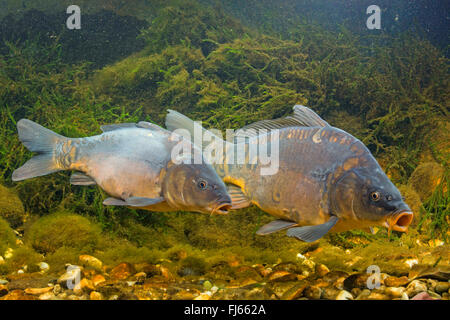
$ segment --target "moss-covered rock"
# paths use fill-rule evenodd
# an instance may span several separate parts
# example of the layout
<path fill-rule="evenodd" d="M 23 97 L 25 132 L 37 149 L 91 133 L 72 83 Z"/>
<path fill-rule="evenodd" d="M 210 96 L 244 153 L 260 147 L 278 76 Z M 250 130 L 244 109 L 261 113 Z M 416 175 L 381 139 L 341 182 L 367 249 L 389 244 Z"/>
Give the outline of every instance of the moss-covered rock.
<path fill-rule="evenodd" d="M 74 214 L 64 213 L 57 213 L 42 217 L 38 220 L 26 231 L 25 236 L 26 243 L 33 247 L 36 251 L 43 253 L 52 253 L 63 246 L 88 251 L 93 250 L 96 246 L 99 240 L 101 231 L 100 227 L 84 217 Z"/>
<path fill-rule="evenodd" d="M 9 225 L 4 219 L 0 218 L 0 256 L 4 256 L 3 255 L 7 249 L 13 246 L 15 246 L 16 242 L 16 238 L 14 232 Z"/>
<path fill-rule="evenodd" d="M 16 192 L 1 185 L 0 186 L 0 217 L 4 218 L 14 228 L 18 227 L 24 222 L 25 218 L 25 211 L 23 205 Z"/>
<path fill-rule="evenodd" d="M 415 190 L 420 197 L 422 201 L 427 200 L 432 194 L 434 189 L 439 185 L 443 178 L 444 168 L 439 164 L 435 162 L 427 162 L 419 165 L 410 176 L 408 184 Z"/>

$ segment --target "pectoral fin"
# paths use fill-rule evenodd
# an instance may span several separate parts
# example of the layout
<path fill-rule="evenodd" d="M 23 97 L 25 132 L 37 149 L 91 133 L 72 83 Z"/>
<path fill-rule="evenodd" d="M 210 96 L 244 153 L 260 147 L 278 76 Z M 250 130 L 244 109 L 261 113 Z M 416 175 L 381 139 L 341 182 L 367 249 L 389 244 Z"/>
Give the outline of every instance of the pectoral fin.
<path fill-rule="evenodd" d="M 338 219 L 336 216 L 331 216 L 329 220 L 326 223 L 318 225 L 292 228 L 287 231 L 287 235 L 291 237 L 295 237 L 303 241 L 308 242 L 312 242 L 317 240 L 322 237 L 337 223 Z"/>
<path fill-rule="evenodd" d="M 73 173 L 70 178 L 70 183 L 73 185 L 81 185 L 83 186 L 96 185 L 96 182 L 90 177 L 82 173 Z"/>
<path fill-rule="evenodd" d="M 258 235 L 266 235 L 272 233 L 289 228 L 293 227 L 293 226 L 297 225 L 297 223 L 292 221 L 283 220 L 279 219 L 280 220 L 275 220 L 261 227 L 256 233 Z"/>
<path fill-rule="evenodd" d="M 127 198 L 126 201 L 115 198 L 110 197 L 110 198 L 105 199 L 103 203 L 105 205 L 123 206 L 138 207 L 144 207 L 156 204 L 164 201 L 164 198 L 160 197 L 156 198 L 134 197 Z"/>

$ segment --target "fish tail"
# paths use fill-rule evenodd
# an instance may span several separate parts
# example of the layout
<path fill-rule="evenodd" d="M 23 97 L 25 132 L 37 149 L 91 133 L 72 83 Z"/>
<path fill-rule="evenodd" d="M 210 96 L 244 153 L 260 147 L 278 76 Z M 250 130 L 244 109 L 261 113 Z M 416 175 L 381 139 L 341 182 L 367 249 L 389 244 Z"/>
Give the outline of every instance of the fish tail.
<path fill-rule="evenodd" d="M 28 119 L 21 119 L 17 124 L 19 139 L 30 151 L 38 153 L 38 155 L 32 158 L 21 167 L 15 170 L 12 175 L 12 181 L 19 181 L 31 178 L 45 175 L 62 170 L 65 170 L 57 163 L 55 155 L 57 144 L 62 141 L 67 140 L 67 138 L 55 133 Z"/>

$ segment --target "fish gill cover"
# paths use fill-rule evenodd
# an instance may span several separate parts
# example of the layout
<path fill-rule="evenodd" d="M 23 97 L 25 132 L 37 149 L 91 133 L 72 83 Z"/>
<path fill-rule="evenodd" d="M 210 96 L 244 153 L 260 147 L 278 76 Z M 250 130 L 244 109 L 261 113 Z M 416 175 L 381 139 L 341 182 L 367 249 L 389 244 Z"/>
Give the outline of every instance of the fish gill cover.
<path fill-rule="evenodd" d="M 66 263 L 80 264 L 80 255 L 89 254 L 98 257 L 109 271 L 120 261 L 127 264 L 118 269 L 136 273 L 144 271 L 149 278 L 160 277 L 166 281 L 204 277 L 219 290 L 216 299 L 255 298 L 255 291 L 246 286 L 268 280 L 269 286 L 258 286 L 258 295 L 265 298 L 315 298 L 336 298 L 340 292 L 333 285 L 317 287 L 315 277 L 329 269 L 347 279 L 346 288 L 355 297 L 367 298 L 350 275 L 364 273 L 369 265 L 376 265 L 392 277 L 393 287 L 411 285 L 406 294 L 412 298 L 417 292 L 416 276 L 427 275 L 441 280 L 448 276 L 449 172 L 449 132 L 448 19 L 442 18 L 449 8 L 446 2 L 377 1 L 382 11 L 382 30 L 367 30 L 366 25 L 368 1 L 219 1 L 106 1 L 102 2 L 78 1 L 82 11 L 81 30 L 67 30 L 66 25 L 68 1 L 4 1 L 0 33 L 0 176 L 1 184 L 0 219 L 0 279 L 24 270 L 36 271 L 38 261 L 48 263 L 52 273 L 60 275 Z M 289 115 L 294 104 L 308 105 L 332 125 L 351 133 L 368 147 L 393 182 L 397 185 L 416 216 L 409 234 L 393 233 L 388 239 L 385 229 L 373 234 L 358 230 L 329 235 L 314 244 L 304 244 L 278 233 L 263 238 L 254 233 L 272 218 L 255 208 L 244 209 L 223 217 L 181 213 L 148 213 L 130 209 L 105 207 L 102 202 L 106 195 L 100 188 L 71 186 L 68 182 L 69 174 L 64 172 L 18 183 L 11 183 L 12 172 L 32 156 L 17 139 L 16 122 L 27 117 L 64 136 L 83 137 L 100 133 L 100 124 L 147 121 L 162 125 L 167 109 L 175 109 L 213 128 L 239 128 L 256 121 Z M 113 293 L 98 289 L 103 296 L 148 297 L 148 292 L 139 288 L 131 294 L 122 288 Z M 212 288 L 203 282 L 189 294 L 181 289 L 174 298 L 193 298 Z M 432 291 L 442 299 L 449 295 L 434 286 Z M 73 222 L 62 236 L 59 231 L 68 219 Z M 378 293 L 381 298 L 397 297 L 392 291 Z M 163 298 L 163 293 L 149 285 L 155 297 Z M 13 232 L 4 219 L 20 234 L 16 240 Z M 303 288 L 293 278 L 306 280 Z M 82 241 L 74 243 L 73 238 L 77 233 Z"/>

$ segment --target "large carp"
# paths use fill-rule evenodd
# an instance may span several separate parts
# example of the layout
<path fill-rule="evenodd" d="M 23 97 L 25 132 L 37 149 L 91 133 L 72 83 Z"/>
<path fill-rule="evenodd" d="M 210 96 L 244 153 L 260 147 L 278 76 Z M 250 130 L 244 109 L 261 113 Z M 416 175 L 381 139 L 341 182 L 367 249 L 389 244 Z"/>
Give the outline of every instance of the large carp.
<path fill-rule="evenodd" d="M 234 142 L 225 142 L 216 136 L 215 143 L 220 142 L 224 145 L 222 160 L 213 165 L 223 181 L 230 185 L 229 192 L 233 202 L 233 209 L 246 207 L 252 204 L 256 205 L 264 211 L 278 218 L 260 229 L 256 234 L 267 234 L 288 228 L 287 235 L 309 242 L 317 240 L 329 231 L 338 232 L 353 229 L 364 229 L 379 225 L 386 226 L 389 230 L 406 231 L 413 218 L 413 214 L 398 190 L 388 178 L 370 152 L 363 143 L 345 131 L 331 126 L 310 109 L 303 106 L 295 106 L 293 116 L 272 120 L 263 120 L 247 126 L 236 132 Z M 235 157 L 227 157 L 230 150 L 245 149 L 247 161 L 249 146 L 256 144 L 261 149 L 270 150 L 274 142 L 278 143 L 279 168 L 275 174 L 263 176 L 260 172 L 264 166 L 260 160 L 237 165 Z M 181 128 L 193 133 L 198 125 L 188 118 L 175 111 L 170 110 L 166 118 L 166 127 L 170 130 Z M 250 134 L 253 128 L 273 130 L 264 134 L 258 134 L 256 129 Z M 237 137 L 247 134 L 247 141 L 237 142 Z M 211 133 L 201 128 L 205 132 Z"/>
<path fill-rule="evenodd" d="M 22 119 L 17 124 L 19 138 L 29 150 L 39 154 L 14 171 L 12 176 L 13 182 L 44 175 L 63 170 L 75 170 L 79 172 L 72 175 L 71 183 L 75 185 L 98 185 L 112 197 L 105 200 L 103 204 L 134 207 L 154 211 L 174 211 L 178 210 L 225 214 L 231 205 L 231 200 L 223 182 L 212 167 L 204 162 L 199 164 L 193 164 L 185 159 L 171 159 L 171 151 L 181 138 L 156 125 L 145 122 L 101 126 L 103 134 L 84 138 L 67 138 L 51 131 L 27 119 Z"/>

